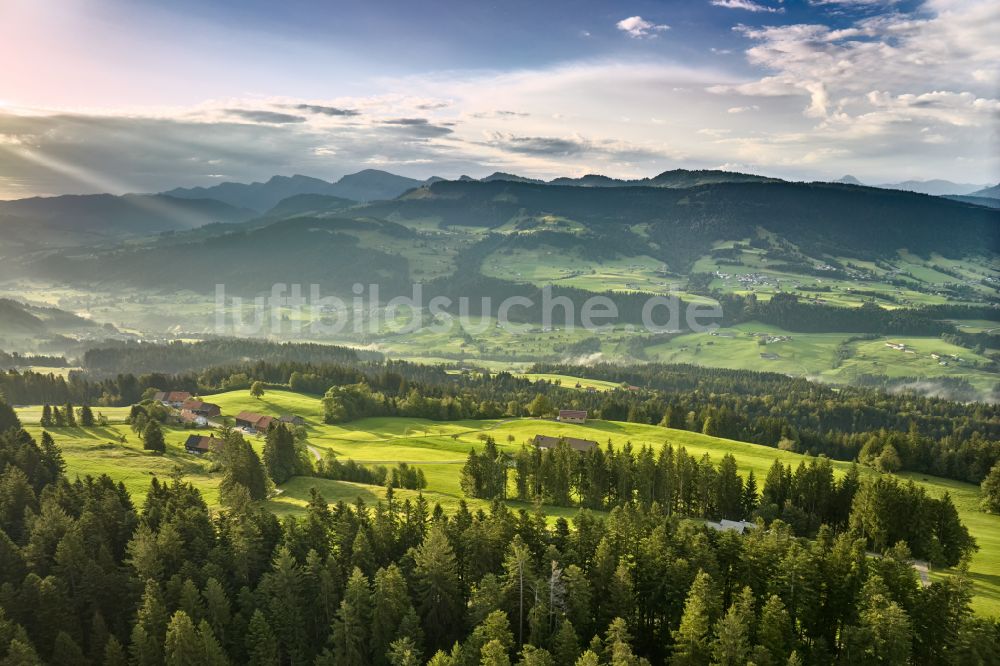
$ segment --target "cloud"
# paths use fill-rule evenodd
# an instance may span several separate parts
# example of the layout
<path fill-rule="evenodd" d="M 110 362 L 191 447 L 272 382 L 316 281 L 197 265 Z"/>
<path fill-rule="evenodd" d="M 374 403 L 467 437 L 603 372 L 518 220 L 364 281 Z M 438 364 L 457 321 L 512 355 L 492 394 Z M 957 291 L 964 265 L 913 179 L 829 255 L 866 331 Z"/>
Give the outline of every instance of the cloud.
<path fill-rule="evenodd" d="M 562 156 L 578 155 L 586 150 L 588 144 L 577 139 L 549 137 L 521 136 L 496 132 L 486 141 L 486 145 L 499 148 L 506 151 L 531 155 Z"/>
<path fill-rule="evenodd" d="M 760 107 L 757 105 L 749 105 L 745 106 L 731 107 L 727 109 L 727 113 L 732 114 L 739 114 L 759 110 Z"/>
<path fill-rule="evenodd" d="M 453 133 L 453 129 L 439 124 L 432 124 L 427 118 L 411 117 L 405 117 L 385 120 L 381 120 L 381 124 L 402 133 L 418 138 L 428 138 L 437 137 Z"/>
<path fill-rule="evenodd" d="M 731 9 L 737 9 L 749 11 L 755 13 L 784 13 L 784 7 L 774 7 L 762 4 L 753 0 L 711 0 L 710 4 L 714 6 Z"/>
<path fill-rule="evenodd" d="M 337 117 L 352 117 L 360 115 L 359 110 L 313 104 L 299 103 L 285 107 L 305 112 L 321 115 Z"/>
<path fill-rule="evenodd" d="M 288 114 L 266 110 L 254 109 L 225 109 L 226 113 L 232 116 L 236 116 L 249 121 L 260 123 L 280 124 L 297 123 L 305 122 L 307 119 L 301 116 Z"/>
<path fill-rule="evenodd" d="M 616 27 L 620 30 L 626 33 L 631 37 L 637 39 L 657 37 L 657 33 L 669 30 L 670 26 L 663 24 L 656 24 L 646 20 L 639 16 L 633 16 L 621 20 L 617 22 Z"/>
<path fill-rule="evenodd" d="M 495 118 L 499 119 L 512 118 L 522 118 L 527 117 L 531 114 L 525 112 L 521 112 L 499 109 L 499 110 L 475 112 L 470 115 L 474 118 L 483 119 Z"/>
<path fill-rule="evenodd" d="M 440 101 L 436 102 L 429 102 L 418 104 L 416 107 L 417 109 L 430 111 L 437 110 L 450 107 L 453 104 L 449 101 Z"/>
<path fill-rule="evenodd" d="M 848 26 L 836 29 L 822 24 L 795 24 L 759 27 L 737 26 L 737 30 L 753 43 L 745 52 L 749 64 L 771 72 L 765 77 L 741 83 L 710 86 L 706 89 L 714 94 L 775 97 L 788 96 L 804 98 L 801 114 L 825 124 L 844 128 L 858 121 L 870 130 L 879 125 L 927 118 L 952 125 L 989 126 L 996 120 L 990 117 L 1000 79 L 1000 48 L 991 28 L 1000 18 L 1000 6 L 988 0 L 957 2 L 950 0 L 928 0 L 919 15 L 892 13 L 858 19 Z"/>
<path fill-rule="evenodd" d="M 567 137 L 545 136 L 523 136 L 510 133 L 493 132 L 489 134 L 487 140 L 482 144 L 508 152 L 534 156 L 551 156 L 566 157 L 592 155 L 602 155 L 625 159 L 638 159 L 661 158 L 668 156 L 666 152 L 614 139 L 591 139 L 578 135 Z"/>

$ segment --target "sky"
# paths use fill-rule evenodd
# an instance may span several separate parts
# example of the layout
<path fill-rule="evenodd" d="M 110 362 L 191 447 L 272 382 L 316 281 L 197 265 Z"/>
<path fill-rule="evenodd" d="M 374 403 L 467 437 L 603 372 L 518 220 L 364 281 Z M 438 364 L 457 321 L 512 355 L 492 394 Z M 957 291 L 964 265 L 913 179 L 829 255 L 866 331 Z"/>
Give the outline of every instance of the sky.
<path fill-rule="evenodd" d="M 618 177 L 650 176 L 671 168 L 719 168 L 803 180 L 831 180 L 849 173 L 869 184 L 938 178 L 964 183 L 994 184 L 1000 181 L 1000 4 L 994 0 L 794 0 L 524 1 L 298 0 L 2 0 L 0 18 L 0 199 L 69 193 L 144 192 L 300 173 L 330 180 L 369 167 L 415 177 L 484 176 L 497 170 L 544 178 L 598 173 Z"/>

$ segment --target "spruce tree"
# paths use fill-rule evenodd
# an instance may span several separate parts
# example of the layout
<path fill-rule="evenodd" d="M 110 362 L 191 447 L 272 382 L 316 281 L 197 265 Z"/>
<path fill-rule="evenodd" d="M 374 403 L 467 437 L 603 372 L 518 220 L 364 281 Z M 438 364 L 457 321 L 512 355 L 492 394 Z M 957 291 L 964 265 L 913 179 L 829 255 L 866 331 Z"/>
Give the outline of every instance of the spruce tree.
<path fill-rule="evenodd" d="M 135 624 L 131 633 L 129 651 L 131 664 L 135 666 L 162 666 L 163 662 L 162 653 L 162 643 L 155 638 L 142 624 Z"/>
<path fill-rule="evenodd" d="M 414 554 L 413 588 L 416 597 L 418 613 L 422 620 L 428 648 L 439 649 L 449 647 L 457 636 L 463 621 L 465 606 L 462 596 L 455 555 L 442 526 L 434 525 Z"/>
<path fill-rule="evenodd" d="M 162 430 L 159 424 L 155 419 L 150 419 L 143 432 L 143 445 L 144 449 L 157 453 L 164 453 L 166 449 L 165 441 Z"/>
<path fill-rule="evenodd" d="M 695 666 L 708 663 L 710 654 L 709 645 L 709 634 L 718 604 L 710 576 L 703 571 L 699 571 L 688 593 L 679 628 L 673 634 L 675 643 L 671 660 L 671 664 Z"/>
<path fill-rule="evenodd" d="M 758 506 L 759 500 L 757 483 L 754 471 L 750 470 L 746 479 L 743 490 L 742 501 L 742 519 L 749 520 Z"/>
<path fill-rule="evenodd" d="M 378 663 L 385 663 L 391 666 L 420 666 L 421 662 L 421 654 L 419 649 L 411 638 L 404 636 L 392 642 L 384 657 L 382 662 L 375 661 Z"/>
<path fill-rule="evenodd" d="M 228 659 L 225 652 L 218 641 L 210 625 L 206 620 L 202 620 L 199 624 L 198 633 L 202 651 L 200 666 L 228 666 Z"/>
<path fill-rule="evenodd" d="M 74 409 L 72 404 L 67 402 L 63 410 L 65 422 L 68 427 L 76 427 L 76 421 L 75 416 Z"/>
<path fill-rule="evenodd" d="M 551 640 L 550 648 L 553 656 L 558 664 L 574 664 L 580 654 L 579 638 L 572 624 L 569 619 L 563 619 L 557 631 L 554 635 Z"/>
<path fill-rule="evenodd" d="M 258 608 L 252 615 L 246 636 L 246 650 L 248 666 L 276 666 L 280 664 L 277 641 L 265 616 Z"/>
<path fill-rule="evenodd" d="M 164 666 L 192 666 L 203 663 L 204 649 L 201 638 L 190 617 L 182 611 L 177 611 L 172 617 L 168 626 L 164 648 Z"/>
<path fill-rule="evenodd" d="M 64 631 L 59 631 L 56 636 L 51 659 L 51 663 L 63 666 L 86 666 L 90 663 L 85 656 L 83 651 L 72 638 L 69 634 Z"/>
<path fill-rule="evenodd" d="M 304 597 L 302 576 L 299 567 L 287 546 L 278 546 L 272 565 L 272 569 L 261 582 L 260 590 L 263 594 L 272 630 L 278 641 L 280 657 L 282 661 L 302 662 L 308 660 L 309 648 L 306 644 Z"/>
<path fill-rule="evenodd" d="M 716 624 L 715 629 L 716 637 L 712 644 L 713 663 L 722 666 L 741 666 L 746 663 L 750 652 L 750 637 L 753 619 L 753 595 L 749 587 L 745 587 L 739 596 L 726 613 Z"/>
<path fill-rule="evenodd" d="M 480 666 L 511 666 L 510 658 L 507 650 L 498 640 L 491 640 L 481 649 L 481 658 L 479 662 Z"/>
<path fill-rule="evenodd" d="M 283 483 L 299 472 L 298 455 L 296 451 L 293 432 L 284 424 L 280 422 L 267 432 L 263 455 L 264 464 L 270 478 L 277 484 Z"/>
<path fill-rule="evenodd" d="M 398 566 L 394 563 L 385 569 L 379 569 L 375 576 L 374 589 L 374 604 L 371 623 L 371 644 L 373 662 L 379 666 L 384 666 L 388 659 L 387 654 L 393 641 L 403 636 L 400 629 L 408 615 L 414 610 L 408 592 L 406 582 Z M 406 636 L 411 642 L 414 648 L 419 648 L 419 643 L 414 636 Z"/>
<path fill-rule="evenodd" d="M 128 666 L 128 659 L 125 651 L 122 645 L 115 636 L 110 636 L 105 646 L 101 663 L 105 666 Z"/>
<path fill-rule="evenodd" d="M 790 616 L 779 596 L 771 595 L 765 603 L 761 611 L 757 635 L 758 645 L 764 648 L 770 655 L 773 663 L 781 664 L 786 661 L 792 649 L 794 637 Z"/>
<path fill-rule="evenodd" d="M 205 617 L 212 628 L 214 635 L 224 646 L 227 642 L 231 618 L 231 609 L 229 600 L 225 590 L 218 580 L 214 578 L 209 578 L 202 593 L 205 609 Z"/>
<path fill-rule="evenodd" d="M 369 634 L 371 626 L 371 592 L 368 581 L 360 569 L 355 568 L 350 578 L 334 624 L 331 640 L 334 658 L 338 666 L 365 666 L 371 662 Z"/>
<path fill-rule="evenodd" d="M 49 473 L 51 480 L 55 480 L 65 472 L 65 462 L 61 450 L 55 443 L 53 438 L 49 432 L 43 431 L 41 435 L 41 439 L 40 446 L 42 454 L 42 461 Z"/>

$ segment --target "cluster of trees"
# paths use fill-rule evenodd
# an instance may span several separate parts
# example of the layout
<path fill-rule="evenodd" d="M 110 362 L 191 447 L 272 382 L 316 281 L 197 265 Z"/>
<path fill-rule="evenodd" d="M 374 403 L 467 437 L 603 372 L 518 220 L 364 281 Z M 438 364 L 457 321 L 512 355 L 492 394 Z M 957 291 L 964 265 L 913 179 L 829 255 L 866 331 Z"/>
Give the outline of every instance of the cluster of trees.
<path fill-rule="evenodd" d="M 68 367 L 68 362 L 64 357 L 60 356 L 38 355 L 23 355 L 17 352 L 10 353 L 0 350 L 0 368 L 6 369 L 11 368 L 35 366 L 42 367 Z"/>
<path fill-rule="evenodd" d="M 909 481 L 902 485 L 895 477 L 884 475 L 864 482 L 859 487 L 851 508 L 849 527 L 852 533 L 861 537 L 875 552 L 881 552 L 894 543 L 905 542 L 915 557 L 927 560 L 936 565 L 954 566 L 978 548 L 962 522 L 948 493 L 939 499 L 929 497 L 924 489 Z"/>
<path fill-rule="evenodd" d="M 463 502 L 452 516 L 422 500 L 330 505 L 314 491 L 304 516 L 280 520 L 248 499 L 248 489 L 232 475 L 223 510 L 213 513 L 195 488 L 178 476 L 166 483 L 154 480 L 141 506 L 106 476 L 68 481 L 61 470 L 58 451 L 36 443 L 23 431 L 11 429 L 0 440 L 0 661 L 21 664 L 310 664 L 414 666 L 510 665 L 744 664 L 949 664 L 988 663 L 1000 650 L 1000 628 L 995 621 L 972 616 L 969 581 L 961 573 L 921 588 L 904 545 L 891 546 L 878 559 L 866 557 L 864 540 L 821 528 L 813 541 L 795 537 L 781 521 L 744 535 L 717 532 L 668 514 L 658 505 L 623 504 L 602 519 L 584 509 L 570 522 L 560 517 L 551 527 L 541 513 L 513 512 L 498 501 L 487 511 L 470 512 Z"/>
<path fill-rule="evenodd" d="M 321 364 L 340 363 L 352 363 L 358 361 L 358 354 L 350 348 L 311 343 L 282 343 L 246 338 L 220 338 L 191 343 L 178 341 L 166 344 L 155 344 L 132 342 L 115 342 L 87 350 L 81 360 L 83 368 L 96 375 L 115 375 L 123 373 L 142 374 L 184 374 L 207 367 L 239 364 L 244 359 L 251 358 L 270 363 L 292 362 Z"/>
<path fill-rule="evenodd" d="M 381 465 L 363 465 L 351 459 L 341 460 L 331 451 L 327 451 L 321 459 L 316 463 L 316 474 L 323 478 L 375 485 L 414 490 L 421 490 L 427 487 L 427 482 L 423 470 L 418 467 L 402 462 L 391 468 Z"/>
<path fill-rule="evenodd" d="M 804 332 L 827 332 L 831 331 L 923 336 L 936 336 L 956 333 L 958 329 L 952 323 L 936 319 L 922 309 L 900 308 L 886 309 L 873 302 L 867 302 L 858 307 L 837 307 L 800 300 L 796 294 L 785 292 L 775 294 L 767 301 L 758 300 L 755 294 L 744 295 L 719 293 L 713 295 L 719 300 L 727 323 L 738 323 L 752 320 L 776 326 L 789 331 Z"/>
<path fill-rule="evenodd" d="M 982 496 L 981 505 L 984 511 L 991 513 L 1000 514 L 1000 460 L 993 467 L 990 472 L 983 480 L 981 484 L 981 492 Z"/>
<path fill-rule="evenodd" d="M 566 405 L 594 410 L 603 418 L 664 425 L 816 455 L 823 454 L 838 460 L 856 460 L 867 446 L 866 454 L 876 458 L 887 444 L 892 446 L 900 457 L 902 468 L 970 482 L 979 483 L 1000 456 L 1000 405 L 981 403 L 966 404 L 904 392 L 890 393 L 875 388 L 827 386 L 774 373 L 706 368 L 688 365 L 649 364 L 630 366 L 603 364 L 588 366 L 536 364 L 532 372 L 581 375 L 587 378 L 645 387 L 642 393 L 575 394 Z"/>
<path fill-rule="evenodd" d="M 500 451 L 494 438 L 488 436 L 484 441 L 484 447 L 481 453 L 472 448 L 469 453 L 460 475 L 460 486 L 464 494 L 469 497 L 491 499 L 497 498 L 505 499 L 507 495 L 508 471 L 512 457 L 504 452 Z M 527 499 L 526 493 L 519 493 L 519 499 Z"/>
<path fill-rule="evenodd" d="M 50 405 L 46 403 L 43 407 L 40 423 L 44 428 L 55 427 L 74 427 L 78 424 L 84 427 L 92 427 L 97 423 L 93 411 L 89 405 L 83 405 L 75 411 L 72 403 L 66 403 L 61 411 L 58 406 Z"/>
<path fill-rule="evenodd" d="M 268 475 L 275 484 L 281 484 L 294 476 L 312 474 L 312 465 L 305 443 L 297 442 L 293 431 L 289 426 L 283 423 L 275 423 L 267 430 L 263 452 L 263 461 Z"/>
<path fill-rule="evenodd" d="M 977 546 L 960 520 L 950 496 L 935 499 L 911 482 L 902 485 L 888 475 L 862 483 L 857 466 L 836 480 L 830 460 L 822 457 L 800 462 L 794 470 L 775 459 L 760 492 L 752 470 L 743 480 L 733 454 L 725 454 L 716 466 L 706 453 L 700 459 L 667 444 L 657 452 L 647 446 L 634 451 L 629 443 L 617 450 L 610 444 L 580 453 L 563 441 L 548 449 L 524 446 L 512 456 L 499 450 L 494 440 L 488 437 L 481 452 L 471 451 L 461 473 L 461 488 L 471 498 L 502 499 L 507 497 L 508 469 L 513 469 L 517 500 L 607 510 L 635 503 L 643 507 L 655 504 L 667 514 L 710 519 L 781 521 L 799 535 L 815 535 L 824 525 L 837 531 L 849 530 L 879 552 L 898 542 L 905 542 L 914 555 L 938 565 L 955 566 Z"/>

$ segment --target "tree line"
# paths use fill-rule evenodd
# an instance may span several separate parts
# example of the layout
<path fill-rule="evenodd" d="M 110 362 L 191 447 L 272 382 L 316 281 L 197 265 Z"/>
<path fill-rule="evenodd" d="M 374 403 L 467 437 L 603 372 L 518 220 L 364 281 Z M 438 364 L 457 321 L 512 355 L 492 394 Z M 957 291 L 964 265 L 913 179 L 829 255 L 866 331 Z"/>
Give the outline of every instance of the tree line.
<path fill-rule="evenodd" d="M 260 362 L 207 368 L 198 374 L 123 376 L 93 382 L 74 374 L 67 378 L 33 373 L 0 372 L 0 390 L 14 404 L 135 404 L 155 390 L 185 390 L 203 395 L 233 387 L 247 388 L 255 381 L 323 395 L 327 422 L 338 423 L 368 416 L 409 416 L 439 420 L 474 419 L 548 415 L 560 408 L 587 409 L 597 418 L 667 426 L 841 460 L 859 459 L 890 471 L 896 467 L 979 484 L 1000 457 L 1000 404 L 954 402 L 905 392 L 891 393 L 873 387 L 827 386 L 774 373 L 656 364 L 625 366 L 601 364 L 586 367 L 555 364 L 535 364 L 533 372 L 576 375 L 642 389 L 592 393 L 547 382 L 534 382 L 505 373 L 471 372 L 450 375 L 445 368 L 394 361 L 362 361 L 351 365 Z M 125 396 L 133 396 L 132 402 L 121 403 Z"/>
<path fill-rule="evenodd" d="M 744 479 L 738 472 L 735 456 L 726 453 L 716 465 L 707 453 L 698 458 L 668 444 L 655 451 L 646 445 L 635 451 L 629 442 L 617 449 L 610 444 L 580 452 L 561 439 L 554 448 L 523 446 L 513 455 L 500 450 L 493 438 L 486 437 L 482 451 L 471 450 L 461 472 L 461 487 L 467 496 L 486 499 L 506 499 L 512 481 L 515 499 L 605 511 L 635 503 L 643 507 L 655 504 L 667 514 L 716 520 L 723 519 L 771 522 L 779 519 L 800 536 L 814 536 L 824 525 L 835 531 L 850 531 L 878 553 L 898 542 L 904 542 L 915 556 L 941 566 L 955 566 L 977 548 L 948 494 L 935 500 L 911 481 L 902 485 L 891 475 L 862 481 L 856 465 L 837 481 L 830 459 L 822 457 L 800 462 L 795 469 L 775 459 L 760 489 L 752 470 Z"/>

